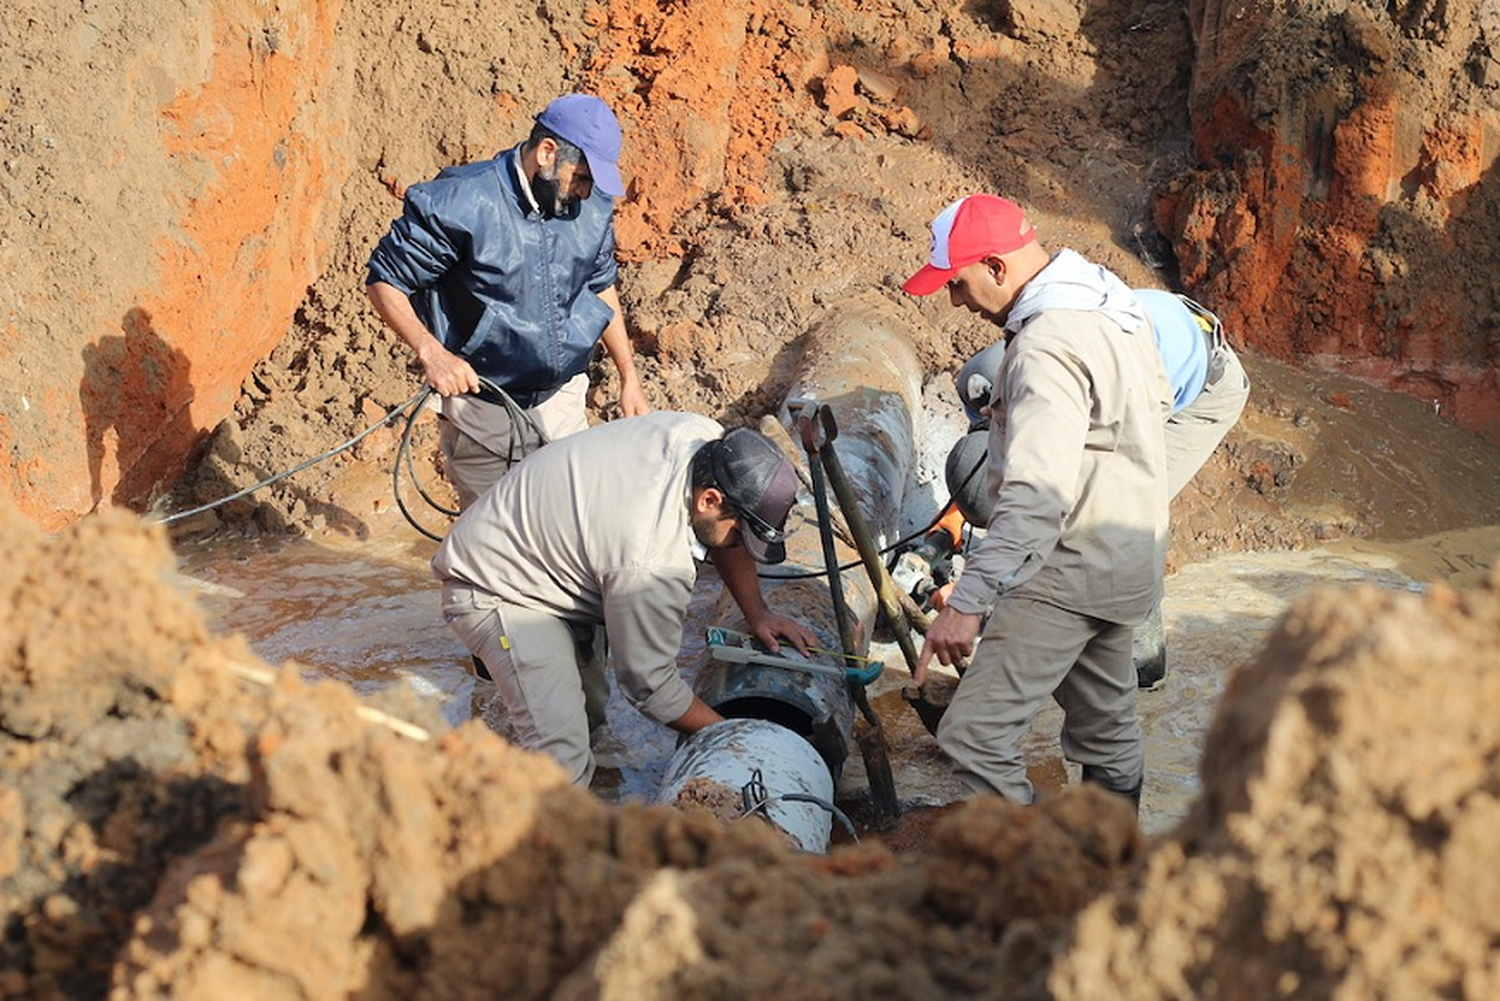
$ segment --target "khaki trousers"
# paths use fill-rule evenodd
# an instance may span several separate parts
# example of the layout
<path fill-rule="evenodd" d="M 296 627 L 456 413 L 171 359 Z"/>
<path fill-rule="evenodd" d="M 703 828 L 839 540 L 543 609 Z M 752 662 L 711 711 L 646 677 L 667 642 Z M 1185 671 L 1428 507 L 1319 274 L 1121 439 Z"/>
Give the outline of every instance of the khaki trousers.
<path fill-rule="evenodd" d="M 513 436 L 512 420 L 505 406 L 475 399 L 445 402 L 445 412 L 453 415 L 441 423 L 440 446 L 445 458 L 445 472 L 458 493 L 460 510 L 465 510 L 517 462 L 541 443 L 529 426 L 524 426 Z M 588 428 L 585 408 L 588 375 L 582 372 L 529 412 L 548 440 L 555 440 Z"/>
<path fill-rule="evenodd" d="M 1132 628 L 1072 612 L 1032 598 L 1002 595 L 991 613 L 970 666 L 962 678 L 937 732 L 938 743 L 953 761 L 956 777 L 975 792 L 992 792 L 1023 805 L 1035 800 L 1019 745 L 1026 726 L 1047 697 L 1052 697 L 1065 711 L 1061 742 L 1067 760 L 1095 768 L 1104 786 L 1126 791 L 1140 784 L 1144 771 L 1143 734 L 1136 711 L 1137 676 L 1131 657 Z"/>
<path fill-rule="evenodd" d="M 604 723 L 608 693 L 603 627 L 570 622 L 556 616 L 506 603 L 486 591 L 450 581 L 443 584 L 443 616 L 450 629 L 489 670 L 510 716 L 520 746 L 547 754 L 568 770 L 574 783 L 586 787 L 593 778 L 595 762 L 591 747 L 591 734 Z"/>
<path fill-rule="evenodd" d="M 1168 419 L 1164 428 L 1166 456 L 1168 499 L 1174 498 L 1195 475 L 1238 420 L 1248 400 L 1249 382 L 1242 365 L 1232 348 L 1223 342 L 1210 345 L 1209 367 L 1204 386 L 1194 401 Z"/>

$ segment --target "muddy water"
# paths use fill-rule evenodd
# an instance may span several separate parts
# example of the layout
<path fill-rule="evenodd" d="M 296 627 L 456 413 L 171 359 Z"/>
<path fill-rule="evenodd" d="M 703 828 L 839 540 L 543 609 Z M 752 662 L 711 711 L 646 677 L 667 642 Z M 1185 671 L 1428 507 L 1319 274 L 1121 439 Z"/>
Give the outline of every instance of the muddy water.
<path fill-rule="evenodd" d="M 294 659 L 309 677 L 338 679 L 369 695 L 404 683 L 431 701 L 452 726 L 478 717 L 503 734 L 509 726 L 493 685 L 473 679 L 466 671 L 467 653 L 440 622 L 436 587 L 426 566 L 434 544 L 398 529 L 379 539 L 206 544 L 180 549 L 179 573 L 219 630 L 242 633 L 260 655 L 273 664 Z M 1387 547 L 1365 540 L 1309 551 L 1228 555 L 1183 568 L 1168 580 L 1164 611 L 1171 660 L 1166 686 L 1139 698 L 1149 760 L 1140 820 L 1147 834 L 1164 833 L 1184 815 L 1198 791 L 1197 768 L 1203 737 L 1230 672 L 1251 657 L 1290 599 L 1309 587 L 1366 584 L 1416 591 L 1432 579 L 1471 585 L 1500 554 L 1500 529 L 1487 527 Z M 898 794 L 908 808 L 940 806 L 963 795 L 935 743 L 898 695 L 906 677 L 898 651 L 892 646 L 873 650 L 888 666 L 870 693 L 887 735 Z M 653 798 L 675 745 L 675 734 L 641 717 L 614 690 L 609 724 L 596 747 L 601 762 L 594 791 L 610 801 Z M 1077 779 L 1057 750 L 1061 711 L 1049 705 L 1033 721 L 1025 746 L 1033 781 L 1045 793 Z M 702 633 L 718 595 L 718 583 L 707 573 L 700 579 L 685 635 L 684 664 L 702 652 Z M 852 754 L 840 787 L 839 800 L 858 803 L 866 789 L 857 750 Z"/>

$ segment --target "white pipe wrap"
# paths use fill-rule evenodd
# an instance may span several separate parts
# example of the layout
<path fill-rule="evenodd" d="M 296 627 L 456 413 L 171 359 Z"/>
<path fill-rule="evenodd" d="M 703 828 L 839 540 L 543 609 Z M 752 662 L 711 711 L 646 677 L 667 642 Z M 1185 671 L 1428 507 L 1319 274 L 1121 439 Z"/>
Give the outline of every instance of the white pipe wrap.
<path fill-rule="evenodd" d="M 801 850 L 817 853 L 826 850 L 831 834 L 833 817 L 828 808 L 815 802 L 785 798 L 789 795 L 809 797 L 832 806 L 835 786 L 827 765 L 804 739 L 781 725 L 758 719 L 732 719 L 702 729 L 683 743 L 670 761 L 656 803 L 679 807 L 699 805 L 738 817 L 742 812 L 743 792 L 751 783 L 758 768 L 766 795 L 765 806 L 756 812 L 789 837 Z"/>

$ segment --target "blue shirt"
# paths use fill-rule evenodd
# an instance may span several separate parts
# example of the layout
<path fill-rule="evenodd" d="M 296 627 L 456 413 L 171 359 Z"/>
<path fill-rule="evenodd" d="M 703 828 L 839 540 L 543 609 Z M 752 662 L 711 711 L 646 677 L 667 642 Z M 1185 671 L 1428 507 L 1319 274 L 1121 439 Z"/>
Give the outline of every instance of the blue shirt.
<path fill-rule="evenodd" d="M 1193 402 L 1202 391 L 1209 367 L 1208 345 L 1203 329 L 1187 306 L 1174 294 L 1156 289 L 1137 289 L 1134 293 L 1152 321 L 1157 346 L 1173 391 L 1173 413 L 1177 413 Z"/>

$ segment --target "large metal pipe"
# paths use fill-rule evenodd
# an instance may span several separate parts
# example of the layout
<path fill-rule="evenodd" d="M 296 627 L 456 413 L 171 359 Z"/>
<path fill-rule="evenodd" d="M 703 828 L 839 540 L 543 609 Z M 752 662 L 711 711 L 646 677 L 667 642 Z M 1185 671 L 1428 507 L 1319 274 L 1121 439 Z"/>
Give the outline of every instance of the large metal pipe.
<path fill-rule="evenodd" d="M 884 544 L 895 537 L 903 492 L 915 460 L 916 423 L 920 414 L 922 369 L 909 330 L 890 303 L 872 296 L 837 303 L 808 334 L 796 379 L 779 416 L 782 429 L 789 428 L 795 401 L 814 401 L 832 409 L 840 431 L 834 445 L 868 528 Z M 704 786 L 719 786 L 732 811 L 759 770 L 770 798 L 796 793 L 815 784 L 799 744 L 813 747 L 831 789 L 838 785 L 856 714 L 848 686 L 836 679 L 760 665 L 724 663 L 705 656 L 697 670 L 696 693 L 725 716 L 774 723 L 775 731 L 758 728 L 755 741 L 729 740 L 713 726 L 682 742 L 668 765 L 671 784 L 664 784 L 656 802 L 674 804 L 685 786 L 695 790 L 693 801 L 702 804 Z M 785 564 L 770 569 L 762 582 L 768 605 L 776 612 L 798 620 L 818 636 L 820 647 L 834 651 L 841 647 L 810 497 L 803 497 Z M 866 654 L 877 607 L 875 591 L 863 570 L 840 575 L 858 655 Z M 714 606 L 714 624 L 743 629 L 743 622 L 727 594 Z M 829 828 L 809 845 L 800 819 L 797 832 L 786 833 L 810 852 L 825 850 Z M 840 563 L 859 562 L 847 541 L 835 547 Z M 788 448 L 805 461 L 797 436 L 788 434 Z M 762 812 L 779 827 L 778 816 Z M 783 764 L 798 761 L 785 775 Z"/>
<path fill-rule="evenodd" d="M 827 806 L 833 803 L 835 784 L 823 758 L 804 740 L 774 722 L 750 718 L 727 720 L 699 732 L 673 755 L 664 777 L 659 800 L 681 806 L 694 801 L 714 811 L 725 806 L 741 815 L 752 811 L 786 834 L 797 847 L 813 853 L 827 849 L 833 818 Z"/>

